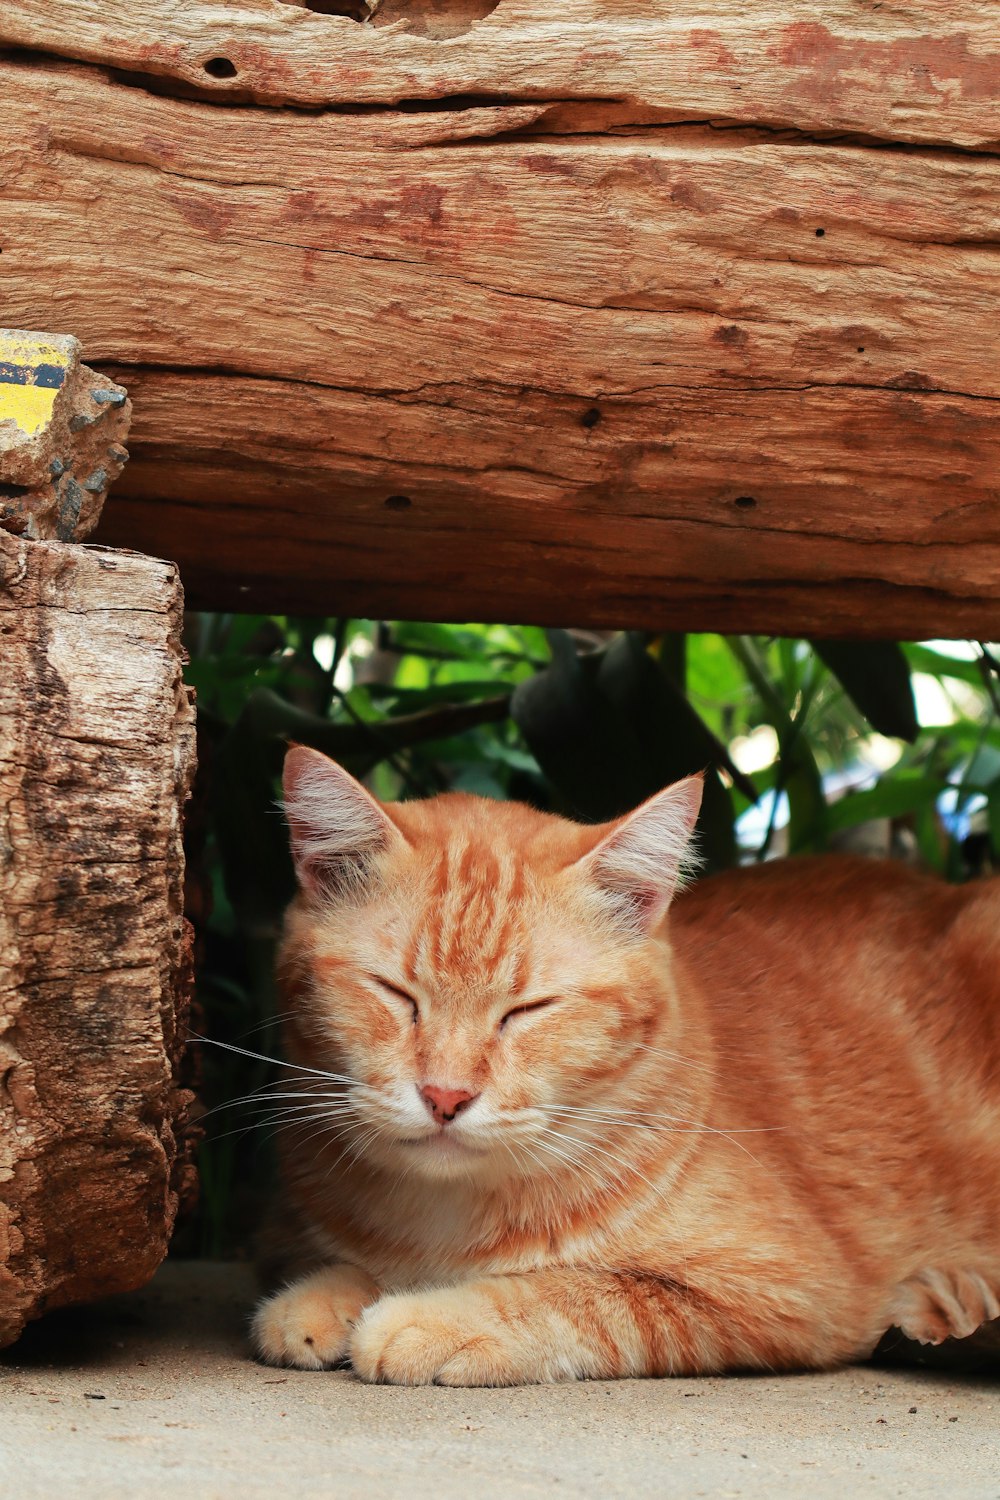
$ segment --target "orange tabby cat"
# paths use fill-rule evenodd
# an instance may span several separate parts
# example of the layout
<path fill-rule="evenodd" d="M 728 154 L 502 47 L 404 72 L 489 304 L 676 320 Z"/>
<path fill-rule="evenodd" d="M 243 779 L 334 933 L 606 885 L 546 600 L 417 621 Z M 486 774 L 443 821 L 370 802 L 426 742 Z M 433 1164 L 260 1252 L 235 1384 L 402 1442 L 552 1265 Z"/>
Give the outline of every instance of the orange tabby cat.
<path fill-rule="evenodd" d="M 330 760 L 293 748 L 286 764 L 287 809 L 301 893 L 289 911 L 283 954 L 290 1100 L 283 1146 L 285 1253 L 299 1278 L 260 1305 L 253 1325 L 258 1352 L 271 1362 L 318 1369 L 346 1359 L 364 1380 L 471 1385 L 829 1365 L 867 1354 L 890 1324 L 930 1342 L 1000 1315 L 1000 882 L 951 889 L 898 865 L 832 857 L 774 863 L 705 880 L 671 903 L 699 806 L 700 780 L 681 781 L 619 821 L 596 828 L 462 794 L 384 807 Z"/>

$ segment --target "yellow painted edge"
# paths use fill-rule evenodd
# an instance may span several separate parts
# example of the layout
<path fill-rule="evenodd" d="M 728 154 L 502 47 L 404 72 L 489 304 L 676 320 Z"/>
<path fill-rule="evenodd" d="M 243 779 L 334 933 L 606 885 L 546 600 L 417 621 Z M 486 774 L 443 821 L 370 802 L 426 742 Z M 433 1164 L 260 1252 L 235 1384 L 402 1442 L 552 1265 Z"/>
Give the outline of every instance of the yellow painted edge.
<path fill-rule="evenodd" d="M 77 349 L 76 340 L 29 336 L 18 330 L 0 329 L 0 366 L 17 366 L 28 375 L 28 380 L 10 381 L 0 378 L 0 421 L 13 421 L 24 435 L 32 438 L 51 421 L 60 387 L 47 384 L 42 387 L 31 382 L 30 373 L 43 365 L 68 372 L 75 360 Z"/>
<path fill-rule="evenodd" d="M 73 361 L 75 351 L 66 347 L 66 340 L 55 341 L 42 338 L 27 338 L 15 331 L 0 329 L 0 361 L 21 365 L 53 364 L 68 369 Z"/>
<path fill-rule="evenodd" d="M 50 422 L 59 390 L 51 387 L 0 383 L 0 421 L 13 420 L 19 429 L 27 436 L 34 436 Z"/>

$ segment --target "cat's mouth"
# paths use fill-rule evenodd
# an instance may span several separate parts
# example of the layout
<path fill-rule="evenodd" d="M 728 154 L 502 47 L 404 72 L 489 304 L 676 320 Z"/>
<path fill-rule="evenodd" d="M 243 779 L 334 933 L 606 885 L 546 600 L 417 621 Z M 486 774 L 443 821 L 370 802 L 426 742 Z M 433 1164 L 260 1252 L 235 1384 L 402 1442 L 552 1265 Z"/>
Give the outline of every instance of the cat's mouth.
<path fill-rule="evenodd" d="M 440 1131 L 429 1134 L 415 1137 L 403 1137 L 396 1140 L 399 1145 L 415 1148 L 423 1147 L 433 1149 L 439 1153 L 482 1156 L 488 1153 L 486 1148 L 474 1145 L 449 1131 Z"/>

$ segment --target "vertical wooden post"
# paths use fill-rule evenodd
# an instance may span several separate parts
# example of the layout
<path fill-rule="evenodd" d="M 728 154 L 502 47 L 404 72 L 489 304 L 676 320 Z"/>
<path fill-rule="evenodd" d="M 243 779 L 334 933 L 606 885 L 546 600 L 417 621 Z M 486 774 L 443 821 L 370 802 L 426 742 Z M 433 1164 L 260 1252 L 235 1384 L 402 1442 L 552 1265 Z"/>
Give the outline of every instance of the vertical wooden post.
<path fill-rule="evenodd" d="M 182 810 L 194 765 L 194 713 L 181 673 L 181 590 L 175 566 L 132 554 L 30 538 L 50 524 L 58 531 L 60 504 L 43 484 L 32 500 L 30 474 L 7 484 L 18 536 L 0 529 L 0 1347 L 16 1338 L 25 1322 L 48 1308 L 142 1285 L 165 1255 L 178 1203 L 193 1171 L 182 1139 L 189 1096 L 177 1080 L 191 983 L 189 941 L 182 909 Z M 0 482 L 5 456 L 25 453 L 30 434 L 36 460 L 60 479 L 80 468 L 67 421 L 11 415 L 17 392 L 4 410 L 0 363 Z M 78 427 L 93 444 L 92 422 Z M 78 350 L 67 363 L 75 381 Z"/>

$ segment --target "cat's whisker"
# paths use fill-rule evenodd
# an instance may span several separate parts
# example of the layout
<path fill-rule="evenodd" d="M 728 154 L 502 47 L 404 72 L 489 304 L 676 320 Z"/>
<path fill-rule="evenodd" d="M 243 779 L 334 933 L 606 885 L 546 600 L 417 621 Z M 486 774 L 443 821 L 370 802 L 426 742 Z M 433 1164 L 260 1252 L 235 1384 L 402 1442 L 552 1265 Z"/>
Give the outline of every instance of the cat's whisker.
<path fill-rule="evenodd" d="M 711 1077 L 715 1076 L 717 1069 L 713 1064 L 697 1061 L 671 1049 L 654 1046 L 634 1039 L 629 1044 L 633 1050 L 663 1057 L 667 1060 L 678 1064 L 682 1067 L 702 1072 Z"/>
<path fill-rule="evenodd" d="M 562 1133 L 549 1126 L 551 1133 L 563 1139 L 569 1139 L 579 1143 L 585 1150 L 598 1153 L 603 1157 L 644 1181 L 657 1196 L 663 1198 L 663 1193 L 637 1165 L 633 1159 L 627 1160 L 590 1140 L 583 1141 L 578 1137 L 567 1137 Z"/>
<path fill-rule="evenodd" d="M 295 1015 L 295 1010 L 288 1010 L 269 1017 L 239 1033 L 237 1038 L 241 1041 L 271 1027 L 278 1026 L 285 1022 L 293 1019 Z"/>
<path fill-rule="evenodd" d="M 660 1110 L 641 1110 L 630 1107 L 561 1104 L 559 1108 L 571 1113 L 592 1114 L 604 1117 L 661 1120 L 679 1120 L 683 1123 L 694 1123 Z"/>
<path fill-rule="evenodd" d="M 315 1099 L 306 1094 L 274 1094 L 269 1098 L 239 1101 L 251 1109 L 267 1109 L 274 1104 L 280 1107 L 281 1103 L 303 1104 L 311 1109 L 345 1110 L 354 1109 L 354 1105 L 340 1095 L 319 1095 Z"/>
<path fill-rule="evenodd" d="M 720 1039 L 712 1038 L 713 1061 L 709 1062 L 698 1061 L 672 1049 L 657 1047 L 650 1043 L 633 1040 L 630 1045 L 637 1051 L 646 1051 L 656 1055 L 662 1055 L 668 1059 L 702 1071 L 715 1077 L 719 1070 L 718 1063 L 721 1058 L 734 1062 L 748 1058 L 748 1053 L 742 1046 L 738 1052 L 728 1046 Z"/>
<path fill-rule="evenodd" d="M 196 1033 L 190 1033 L 186 1043 L 196 1042 L 211 1045 L 258 1062 L 265 1062 L 301 1076 L 312 1076 L 339 1083 L 355 1084 L 357 1080 L 327 1070 L 312 1068 L 297 1064 L 291 1064 L 280 1059 L 213 1038 L 209 1038 Z"/>
<path fill-rule="evenodd" d="M 530 1159 L 545 1175 L 551 1181 L 556 1182 L 554 1175 L 546 1165 L 543 1159 L 536 1155 L 533 1149 L 523 1142 L 521 1144 L 522 1149 Z"/>
<path fill-rule="evenodd" d="M 554 1145 L 551 1140 L 545 1139 L 539 1142 L 539 1148 L 551 1155 L 568 1167 L 578 1176 L 583 1174 L 595 1181 L 594 1175 L 586 1161 L 585 1155 L 579 1152 L 571 1152 Z"/>
<path fill-rule="evenodd" d="M 579 1151 L 567 1151 L 556 1146 L 548 1139 L 540 1143 L 540 1148 L 555 1156 L 571 1169 L 571 1173 L 581 1184 L 583 1193 L 589 1196 L 606 1191 L 609 1176 L 623 1199 L 628 1200 L 629 1186 L 619 1171 L 610 1171 L 605 1165 L 587 1160 L 585 1148 L 578 1141 L 550 1130 L 549 1134 L 557 1134 L 564 1141 L 580 1147 Z"/>
<path fill-rule="evenodd" d="M 350 1096 L 357 1097 L 363 1092 L 363 1086 L 321 1082 L 310 1079 L 281 1079 L 270 1085 L 264 1086 L 221 1102 L 212 1109 L 227 1108 L 260 1102 L 279 1101 L 283 1099 L 317 1099 L 337 1102 L 345 1100 Z"/>
<path fill-rule="evenodd" d="M 588 1153 L 595 1149 L 614 1163 L 619 1160 L 602 1148 L 593 1146 L 593 1143 L 584 1141 L 556 1130 L 550 1126 L 547 1133 L 578 1148 L 578 1164 L 588 1169 L 594 1181 L 603 1183 L 603 1179 L 598 1175 L 600 1171 L 607 1175 L 607 1168 L 599 1169 L 599 1165 L 588 1160 Z M 624 1190 L 626 1185 L 619 1172 L 615 1172 L 612 1179 Z M 554 1150 L 550 1143 L 545 1142 Z"/>
<path fill-rule="evenodd" d="M 347 1137 L 359 1127 L 357 1121 L 321 1123 L 311 1130 L 310 1134 L 297 1142 L 297 1148 L 302 1149 L 310 1143 L 325 1136 L 329 1136 L 328 1144 L 333 1145 Z M 278 1129 L 291 1131 L 302 1129 L 315 1124 L 311 1119 L 280 1123 Z"/>
<path fill-rule="evenodd" d="M 226 1109 L 266 1107 L 277 1101 L 292 1100 L 319 1105 L 344 1102 L 345 1094 L 320 1094 L 311 1099 L 302 1091 L 287 1091 L 285 1092 L 265 1094 L 261 1093 L 246 1095 L 220 1103 L 200 1116 L 204 1120 Z M 353 1107 L 345 1104 L 345 1108 Z"/>
<path fill-rule="evenodd" d="M 569 1160 L 568 1154 L 561 1148 L 554 1146 L 550 1137 L 559 1134 L 549 1128 L 542 1137 L 537 1137 L 535 1142 L 541 1150 L 551 1152 L 565 1160 Z M 579 1165 L 582 1158 L 577 1151 L 574 1155 L 574 1164 Z M 569 1136 L 561 1137 L 567 1142 L 571 1142 Z"/>
<path fill-rule="evenodd" d="M 549 1109 L 552 1116 L 602 1126 L 606 1128 L 627 1128 L 654 1131 L 675 1131 L 676 1128 L 661 1121 L 632 1119 L 627 1117 L 593 1113 L 580 1110 L 568 1110 L 561 1107 Z"/>
<path fill-rule="evenodd" d="M 663 1121 L 670 1122 L 670 1126 L 690 1127 L 690 1131 L 730 1135 L 771 1133 L 783 1131 L 788 1127 L 779 1126 L 739 1127 L 727 1132 L 707 1124 L 664 1112 L 643 1112 L 624 1109 L 594 1109 L 587 1107 L 561 1105 L 551 1111 L 610 1123 L 637 1126 L 649 1124 L 649 1128 L 664 1128 Z"/>
<path fill-rule="evenodd" d="M 253 1117 L 248 1123 L 252 1124 L 297 1114 L 307 1117 L 320 1117 L 339 1118 L 346 1117 L 355 1113 L 349 1105 L 332 1105 L 319 1101 L 313 1102 L 300 1100 L 283 1103 L 261 1102 L 250 1107 L 249 1112 Z"/>
<path fill-rule="evenodd" d="M 357 1129 L 359 1122 L 354 1118 L 342 1115 L 331 1115 L 310 1111 L 299 1114 L 292 1110 L 261 1120 L 257 1120 L 228 1134 L 257 1130 L 272 1135 L 281 1131 L 290 1132 L 313 1126 L 312 1132 L 305 1140 L 297 1142 L 297 1146 L 304 1146 L 310 1140 L 327 1134 L 330 1145 Z"/>
<path fill-rule="evenodd" d="M 353 1149 L 348 1157 L 348 1164 L 352 1165 L 357 1162 L 373 1141 L 377 1139 L 381 1132 L 378 1126 L 372 1126 L 360 1140 L 356 1142 Z"/>
<path fill-rule="evenodd" d="M 671 1135 L 715 1135 L 727 1140 L 764 1170 L 763 1163 L 740 1141 L 734 1138 L 738 1135 L 776 1133 L 784 1131 L 786 1127 L 779 1126 L 765 1127 L 747 1127 L 730 1131 L 666 1114 L 663 1119 L 673 1123 L 650 1125 L 624 1118 L 619 1119 L 590 1117 L 592 1123 L 620 1126 L 624 1128 L 644 1128 Z M 571 1118 L 588 1119 L 583 1111 L 566 1111 L 561 1108 L 552 1110 L 554 1116 L 564 1112 Z"/>
<path fill-rule="evenodd" d="M 515 1170 L 520 1174 L 520 1169 L 521 1165 L 513 1148 L 508 1141 L 502 1139 L 501 1143 L 513 1162 Z"/>
<path fill-rule="evenodd" d="M 543 1127 L 544 1133 L 541 1137 L 535 1136 L 532 1143 L 540 1150 L 554 1156 L 578 1176 L 583 1176 L 585 1191 L 588 1180 L 593 1186 L 600 1185 L 600 1180 L 595 1165 L 587 1160 L 587 1152 L 589 1143 L 554 1129 L 549 1123 Z M 537 1164 L 538 1158 L 525 1142 L 524 1149 Z M 550 1137 L 556 1137 L 565 1144 L 557 1148 Z M 621 1178 L 616 1173 L 616 1181 L 624 1188 Z M 547 1175 L 551 1175 L 544 1167 Z"/>
<path fill-rule="evenodd" d="M 641 1130 L 659 1134 L 680 1135 L 719 1135 L 729 1139 L 737 1135 L 761 1134 L 779 1130 L 784 1127 L 771 1127 L 749 1128 L 730 1132 L 717 1128 L 702 1125 L 672 1124 L 668 1122 L 657 1123 L 624 1119 L 612 1119 L 575 1114 L 571 1116 L 560 1110 L 551 1110 L 552 1115 L 565 1119 L 603 1126 L 607 1128 Z"/>
<path fill-rule="evenodd" d="M 246 1107 L 267 1107 L 274 1105 L 279 1107 L 285 1103 L 301 1104 L 319 1107 L 340 1108 L 356 1108 L 355 1102 L 343 1091 L 336 1092 L 301 1090 L 291 1090 L 267 1095 L 249 1096 L 218 1106 L 218 1108 L 231 1107 L 236 1104 Z"/>
<path fill-rule="evenodd" d="M 296 1121 L 308 1122 L 327 1121 L 337 1123 L 352 1118 L 348 1112 L 333 1113 L 325 1110 L 297 1110 L 294 1106 L 286 1109 L 261 1116 L 247 1122 L 243 1128 L 250 1129 L 267 1127 L 271 1125 L 289 1123 Z"/>
<path fill-rule="evenodd" d="M 251 1121 L 246 1124 L 218 1134 L 214 1134 L 206 1138 L 213 1144 L 235 1136 L 245 1136 L 255 1132 L 271 1137 L 279 1130 L 291 1127 L 298 1123 L 305 1124 L 312 1123 L 312 1118 L 298 1122 L 281 1119 L 268 1119 Z"/>
<path fill-rule="evenodd" d="M 597 1152 L 615 1166 L 639 1178 L 662 1204 L 670 1215 L 675 1227 L 679 1231 L 679 1221 L 674 1207 L 665 1192 L 640 1169 L 633 1160 L 625 1160 L 593 1142 L 579 1142 L 588 1150 Z M 614 1179 L 625 1195 L 629 1190 L 629 1184 L 617 1171 Z M 684 1236 L 679 1233 L 680 1250 L 685 1262 L 685 1280 L 687 1263 Z M 566 1138 L 563 1134 L 550 1126 L 548 1130 L 561 1138 Z M 579 1141 L 579 1137 L 568 1137 L 574 1141 Z"/>

